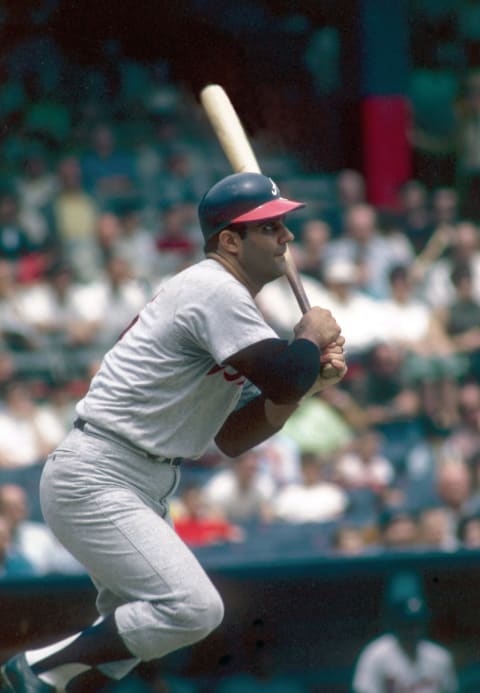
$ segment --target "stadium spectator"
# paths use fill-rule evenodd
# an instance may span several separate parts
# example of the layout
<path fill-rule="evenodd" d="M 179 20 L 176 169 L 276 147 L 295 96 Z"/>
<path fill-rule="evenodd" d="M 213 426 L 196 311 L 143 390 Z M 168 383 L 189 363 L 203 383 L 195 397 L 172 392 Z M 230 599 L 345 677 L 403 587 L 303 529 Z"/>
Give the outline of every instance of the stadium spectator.
<path fill-rule="evenodd" d="M 480 511 L 480 449 L 477 449 L 475 453 L 470 457 L 467 463 L 472 477 L 472 493 L 468 505 L 468 512 L 474 514 Z"/>
<path fill-rule="evenodd" d="M 472 272 L 470 267 L 466 262 L 452 268 L 451 279 L 455 295 L 451 303 L 438 311 L 439 317 L 455 351 L 465 358 L 467 374 L 478 380 L 480 379 L 480 301 L 474 296 Z"/>
<path fill-rule="evenodd" d="M 28 326 L 23 318 L 20 308 L 20 297 L 22 289 L 17 281 L 15 263 L 7 260 L 0 259 L 0 336 L 7 349 L 10 349 L 12 353 L 18 350 L 34 348 L 36 345 L 36 336 L 33 330 Z"/>
<path fill-rule="evenodd" d="M 156 272 L 158 265 L 158 251 L 155 244 L 154 234 L 142 223 L 142 208 L 139 200 L 132 200 L 117 204 L 116 209 L 120 224 L 120 233 L 114 242 L 114 254 L 124 258 L 129 262 L 133 276 L 147 283 L 150 287 L 154 281 L 158 279 Z"/>
<path fill-rule="evenodd" d="M 156 270 L 162 276 L 168 275 L 177 272 L 193 261 L 199 249 L 198 243 L 193 240 L 192 235 L 189 231 L 189 226 L 191 222 L 191 209 L 189 205 L 178 203 L 165 209 L 162 215 L 159 233 L 155 242 L 157 253 L 156 262 Z"/>
<path fill-rule="evenodd" d="M 365 360 L 365 366 L 361 375 L 352 385 L 353 394 L 364 411 L 367 423 L 382 434 L 382 452 L 393 464 L 397 473 L 404 469 L 406 457 L 417 444 L 424 440 L 425 430 L 420 396 L 417 390 L 407 383 L 403 374 L 401 349 L 391 343 L 381 342 L 373 347 L 368 353 Z"/>
<path fill-rule="evenodd" d="M 91 137 L 91 149 L 81 157 L 81 167 L 86 189 L 89 193 L 94 195 L 101 205 L 106 206 L 109 202 L 128 197 L 135 193 L 135 170 L 133 157 L 128 153 L 117 148 L 116 139 L 113 127 L 106 123 L 99 123 L 93 130 Z"/>
<path fill-rule="evenodd" d="M 329 224 L 320 219 L 311 219 L 304 222 L 301 228 L 300 235 L 300 243 L 295 246 L 293 250 L 297 267 L 299 271 L 318 280 L 320 279 L 324 253 L 331 237 L 331 230 Z"/>
<path fill-rule="evenodd" d="M 90 337 L 89 343 L 97 354 L 102 353 L 114 343 L 143 306 L 151 297 L 150 293 L 145 286 L 132 275 L 128 260 L 120 256 L 113 255 L 106 260 L 104 272 L 97 280 L 81 287 L 78 293 L 78 308 L 84 321 L 90 325 L 89 333 Z"/>
<path fill-rule="evenodd" d="M 18 298 L 18 311 L 24 324 L 34 336 L 37 344 L 47 350 L 55 347 L 66 348 L 89 343 L 94 336 L 97 327 L 87 317 L 82 309 L 82 297 L 85 291 L 84 285 L 75 281 L 72 268 L 64 262 L 58 261 L 51 264 L 46 270 L 44 277 L 27 285 Z"/>
<path fill-rule="evenodd" d="M 472 461 L 480 449 L 480 385 L 474 380 L 467 380 L 460 388 L 459 393 L 458 408 L 460 420 L 455 427 L 443 441 L 441 448 L 443 454 L 449 457 L 459 459 L 469 463 Z"/>
<path fill-rule="evenodd" d="M 453 226 L 460 220 L 459 197 L 457 189 L 453 187 L 445 186 L 440 186 L 432 191 L 431 196 L 432 218 L 435 227 L 442 226 Z"/>
<path fill-rule="evenodd" d="M 393 482 L 395 475 L 394 467 L 388 459 L 381 454 L 381 437 L 375 429 L 368 428 L 358 433 L 349 449 L 338 455 L 334 465 L 334 478 L 346 489 L 367 489 L 379 495 Z"/>
<path fill-rule="evenodd" d="M 0 392 L 3 393 L 6 385 L 14 379 L 18 374 L 12 353 L 7 349 L 5 344 L 4 344 L 2 336 L 0 334 Z M 3 396 L 2 398 L 2 407 L 3 405 Z"/>
<path fill-rule="evenodd" d="M 80 163 L 78 157 L 72 156 L 66 156 L 59 161 L 57 168 L 57 172 L 59 183 L 59 189 L 51 204 L 49 212 L 54 226 L 59 248 L 59 253 L 72 267 L 77 278 L 82 281 L 92 280 L 98 273 L 101 262 L 100 252 L 96 235 L 98 210 L 95 198 L 86 191 L 83 185 Z"/>
<path fill-rule="evenodd" d="M 30 387 L 27 383 L 16 380 L 6 386 L 4 396 L 4 407 L 0 413 L 0 469 L 9 469 L 27 468 L 37 465 L 42 464 L 46 457 L 63 438 L 66 432 L 48 405 L 40 405 L 36 403 Z"/>
<path fill-rule="evenodd" d="M 205 499 L 201 486 L 187 485 L 182 490 L 174 509 L 172 508 L 175 529 L 178 534 L 189 546 L 194 547 L 242 541 L 245 537 L 242 529 L 230 523 L 217 511 L 212 511 Z"/>
<path fill-rule="evenodd" d="M 344 490 L 336 483 L 328 479 L 324 466 L 318 456 L 310 453 L 303 453 L 301 459 L 302 478 L 300 482 L 287 484 L 279 490 L 272 500 L 272 512 L 275 519 L 290 523 L 299 524 L 313 522 L 323 522 L 340 519 L 346 512 L 348 505 L 348 497 Z"/>
<path fill-rule="evenodd" d="M 340 395 L 334 399 L 316 396 L 305 398 L 283 428 L 283 432 L 297 447 L 301 453 L 311 453 L 325 455 L 339 451 L 347 447 L 351 442 L 355 434 L 355 428 L 357 412 L 354 411 L 352 420 L 348 397 L 345 397 L 347 405 L 343 406 L 344 397 Z M 338 400 L 342 403 L 340 406 Z"/>
<path fill-rule="evenodd" d="M 334 480 L 344 489 L 348 496 L 348 518 L 350 522 L 355 522 L 363 526 L 376 523 L 380 506 L 383 500 L 396 485 L 396 476 L 393 464 L 381 452 L 381 437 L 375 429 L 367 427 L 358 431 L 353 442 L 345 451 L 341 451 L 335 455 L 332 472 Z"/>
<path fill-rule="evenodd" d="M 271 503 L 275 490 L 273 482 L 260 472 L 259 453 L 254 449 L 242 455 L 224 468 L 215 473 L 209 481 L 204 485 L 204 493 L 205 501 L 213 508 L 225 516 L 228 521 L 242 525 L 259 522 L 267 522 L 271 520 Z"/>
<path fill-rule="evenodd" d="M 343 169 L 338 172 L 335 178 L 335 184 L 334 197 L 328 209 L 322 214 L 322 218 L 328 223 L 331 229 L 332 238 L 335 239 L 343 235 L 345 227 L 345 219 L 350 208 L 356 205 L 366 203 L 366 183 L 363 174 L 353 169 Z"/>
<path fill-rule="evenodd" d="M 56 175 L 50 171 L 47 153 L 44 146 L 39 143 L 35 143 L 27 148 L 25 155 L 23 169 L 16 182 L 16 190 L 18 197 L 20 207 L 23 212 L 31 210 L 42 213 L 52 200 L 57 192 L 58 186 Z"/>
<path fill-rule="evenodd" d="M 8 521 L 11 535 L 11 545 L 17 554 L 24 556 L 30 563 L 36 575 L 61 574 L 85 574 L 85 569 L 58 541 L 50 530 L 44 523 L 31 520 L 29 516 L 28 498 L 24 489 L 16 484 L 1 484 L 0 489 L 0 516 Z"/>
<path fill-rule="evenodd" d="M 474 513 L 476 514 L 466 515 L 459 524 L 457 534 L 461 549 L 462 548 L 476 551 L 480 550 L 480 513 Z"/>
<path fill-rule="evenodd" d="M 455 289 L 452 283 L 452 272 L 455 266 L 466 263 L 471 269 L 473 295 L 476 300 L 480 300 L 480 234 L 477 224 L 470 221 L 463 220 L 458 222 L 454 227 L 439 227 L 431 238 L 423 252 L 415 260 L 415 273 L 417 277 L 419 295 L 435 308 L 447 306 L 455 299 Z"/>
<path fill-rule="evenodd" d="M 268 478 L 274 485 L 276 489 L 280 488 L 287 483 L 298 480 L 301 474 L 300 463 L 300 452 L 298 446 L 294 440 L 281 431 L 254 448 L 258 455 L 260 473 Z"/>
<path fill-rule="evenodd" d="M 0 192 L 0 259 L 5 259 L 17 263 L 32 254 L 36 247 L 33 241 L 29 236 L 19 217 L 19 210 L 18 201 L 15 195 L 7 190 L 4 190 Z"/>
<path fill-rule="evenodd" d="M 114 206 L 113 205 L 106 211 L 101 211 L 97 217 L 96 234 L 96 239 L 101 255 L 101 262 L 97 269 L 97 274 L 96 279 L 103 273 L 104 267 L 108 259 L 115 254 L 115 247 L 121 236 L 122 231 L 118 214 L 114 210 Z"/>
<path fill-rule="evenodd" d="M 186 203 L 193 204 L 200 199 L 204 192 L 212 183 L 208 171 L 208 166 L 204 165 L 202 158 L 196 155 L 195 148 L 191 145 L 171 140 L 166 147 L 164 168 L 158 179 L 158 185 L 161 192 L 160 206 L 167 208 Z"/>
<path fill-rule="evenodd" d="M 21 577 L 31 577 L 35 575 L 35 571 L 33 567 L 25 557 L 17 552 L 13 547 L 11 541 L 11 535 L 9 521 L 0 514 L 0 579 L 13 579 Z"/>
<path fill-rule="evenodd" d="M 418 517 L 418 543 L 423 549 L 428 550 L 453 551 L 458 548 L 458 540 L 451 532 L 448 509 L 438 504 L 437 506 L 427 507 L 420 511 Z"/>
<path fill-rule="evenodd" d="M 379 547 L 386 552 L 402 552 L 415 550 L 418 540 L 418 524 L 416 516 L 408 507 L 400 506 L 391 506 L 384 509 L 379 516 Z"/>
<path fill-rule="evenodd" d="M 381 308 L 383 312 L 382 328 L 389 341 L 398 346 L 403 352 L 403 365 L 406 381 L 419 389 L 422 396 L 422 406 L 426 414 L 436 423 L 446 428 L 453 425 L 457 419 L 457 381 L 464 373 L 466 365 L 463 359 L 457 355 L 456 351 L 443 326 L 442 322 L 426 304 L 415 297 L 413 283 L 407 266 L 400 265 L 392 268 L 389 273 L 390 297 L 382 302 Z"/>
<path fill-rule="evenodd" d="M 380 231 L 378 214 L 376 209 L 371 205 L 363 203 L 352 206 L 348 211 L 345 217 L 344 233 L 341 237 L 331 242 L 325 255 L 325 269 L 331 265 L 335 259 L 352 263 L 358 267 L 357 274 L 358 288 L 374 298 L 379 299 L 385 298 L 389 294 L 388 279 L 388 273 L 392 266 L 398 264 L 410 264 L 414 257 L 413 249 L 406 239 L 404 243 L 399 244 L 396 238 L 389 238 Z"/>
<path fill-rule="evenodd" d="M 322 271 L 322 276 L 327 292 L 322 306 L 329 309 L 342 320 L 342 333 L 349 345 L 349 359 L 361 362 L 366 351 L 374 345 L 380 338 L 381 325 L 379 309 L 380 305 L 379 301 L 360 290 L 361 282 L 359 278 L 361 270 L 357 264 L 348 259 L 330 258 L 326 256 Z"/>
<path fill-rule="evenodd" d="M 368 536 L 368 529 L 364 527 L 360 527 L 346 522 L 341 522 L 335 530 L 332 539 L 332 553 L 344 556 L 358 556 L 364 554 L 370 550 L 369 543 L 372 538 Z"/>
<path fill-rule="evenodd" d="M 46 211 L 57 191 L 58 185 L 56 177 L 50 170 L 46 151 L 39 143 L 31 146 L 27 149 L 22 173 L 17 180 L 15 188 L 19 206 L 19 219 L 35 246 L 40 247 L 52 246 L 54 242 L 53 234 Z"/>
<path fill-rule="evenodd" d="M 74 377 L 71 369 L 63 377 L 58 373 L 53 381 L 45 384 L 43 396 L 50 406 L 52 411 L 65 430 L 69 430 L 75 418 L 75 406 L 79 393 L 83 393 L 86 387 L 86 381 L 88 374 L 84 370 L 78 374 L 81 378 Z"/>
<path fill-rule="evenodd" d="M 413 179 L 408 181 L 402 185 L 398 193 L 399 207 L 399 226 L 410 242 L 415 253 L 419 253 L 425 246 L 433 232 L 434 228 L 433 218 L 427 186 L 422 181 Z"/>
<path fill-rule="evenodd" d="M 472 497 L 474 489 L 474 485 L 471 472 L 468 466 L 464 461 L 458 459 L 450 458 L 440 462 L 437 470 L 436 489 L 439 501 L 443 506 L 448 516 L 449 530 L 452 541 L 456 537 L 458 529 L 463 517 L 471 513 L 475 509 Z"/>

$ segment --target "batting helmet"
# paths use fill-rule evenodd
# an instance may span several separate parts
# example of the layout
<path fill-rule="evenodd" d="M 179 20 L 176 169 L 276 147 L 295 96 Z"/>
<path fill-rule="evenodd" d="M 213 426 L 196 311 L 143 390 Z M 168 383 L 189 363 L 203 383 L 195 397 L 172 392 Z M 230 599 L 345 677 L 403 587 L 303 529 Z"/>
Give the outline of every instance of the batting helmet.
<path fill-rule="evenodd" d="M 212 186 L 205 194 L 200 203 L 198 212 L 201 228 L 206 241 L 223 229 L 234 223 L 258 222 L 280 217 L 287 213 L 304 206 L 304 203 L 294 201 L 281 197 L 279 189 L 272 179 L 258 173 L 247 172 L 229 175 Z"/>

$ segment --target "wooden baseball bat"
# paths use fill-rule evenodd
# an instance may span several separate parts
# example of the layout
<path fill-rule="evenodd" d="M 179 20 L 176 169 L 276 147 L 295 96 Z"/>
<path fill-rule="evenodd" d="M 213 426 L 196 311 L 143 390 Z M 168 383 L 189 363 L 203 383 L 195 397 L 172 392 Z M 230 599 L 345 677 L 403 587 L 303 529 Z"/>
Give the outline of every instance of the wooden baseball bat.
<path fill-rule="evenodd" d="M 226 92 L 219 84 L 209 84 L 201 91 L 200 99 L 223 150 L 230 164 L 235 172 L 254 172 L 261 173 L 260 167 L 241 122 Z M 302 313 L 310 309 L 310 304 L 287 244 L 286 259 L 286 275 Z"/>
<path fill-rule="evenodd" d="M 220 144 L 234 172 L 253 172 L 262 173 L 252 147 L 237 113 L 223 87 L 217 84 L 209 84 L 200 91 L 200 100 Z M 285 259 L 286 263 L 286 276 L 302 313 L 306 313 L 310 308 L 310 303 L 289 248 L 287 244 Z M 333 377 L 337 375 L 337 371 L 329 364 L 325 364 L 322 369 L 322 375 L 326 377 Z"/>

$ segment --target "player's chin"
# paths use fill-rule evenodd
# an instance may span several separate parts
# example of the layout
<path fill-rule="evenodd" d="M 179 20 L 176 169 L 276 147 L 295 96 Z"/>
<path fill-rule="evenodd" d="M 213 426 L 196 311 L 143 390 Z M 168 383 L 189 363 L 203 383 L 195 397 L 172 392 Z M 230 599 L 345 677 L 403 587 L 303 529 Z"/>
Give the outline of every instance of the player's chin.
<path fill-rule="evenodd" d="M 285 274 L 287 269 L 286 257 L 284 253 L 275 257 L 275 269 L 277 273 L 277 277 L 281 276 Z"/>

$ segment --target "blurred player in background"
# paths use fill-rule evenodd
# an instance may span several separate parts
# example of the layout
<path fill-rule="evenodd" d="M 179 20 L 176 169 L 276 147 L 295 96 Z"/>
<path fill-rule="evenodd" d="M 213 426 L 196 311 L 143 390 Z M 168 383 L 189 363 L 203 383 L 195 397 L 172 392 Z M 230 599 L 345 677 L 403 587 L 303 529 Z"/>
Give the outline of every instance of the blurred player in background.
<path fill-rule="evenodd" d="M 447 649 L 431 641 L 426 637 L 429 615 L 418 577 L 412 573 L 399 573 L 393 576 L 387 587 L 384 615 L 386 619 L 387 632 L 367 644 L 360 654 L 355 668 L 352 689 L 354 693 L 406 693 L 418 691 L 425 693 L 457 693 L 458 685 L 453 660 Z"/>

